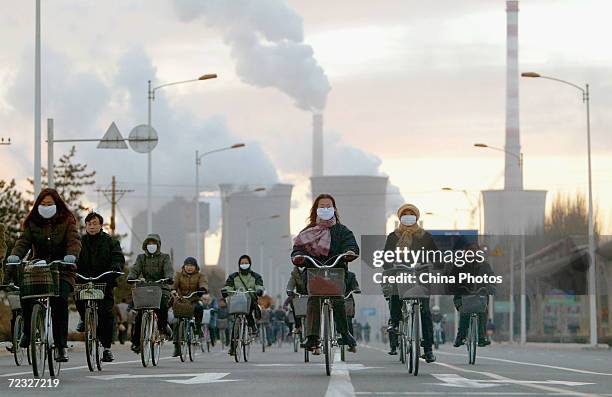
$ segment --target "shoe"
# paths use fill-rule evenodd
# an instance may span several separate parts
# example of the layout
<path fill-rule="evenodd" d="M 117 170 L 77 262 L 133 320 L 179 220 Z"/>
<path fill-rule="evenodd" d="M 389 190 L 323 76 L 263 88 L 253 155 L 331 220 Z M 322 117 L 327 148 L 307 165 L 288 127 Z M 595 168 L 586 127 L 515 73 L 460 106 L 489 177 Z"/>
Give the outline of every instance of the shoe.
<path fill-rule="evenodd" d="M 393 356 L 398 354 L 397 350 L 395 348 L 391 350 L 388 353 L 388 355 L 392 355 Z"/>
<path fill-rule="evenodd" d="M 76 328 L 76 332 L 84 332 L 85 328 L 84 323 L 82 320 L 80 320 Z"/>
<path fill-rule="evenodd" d="M 464 338 L 458 335 L 455 340 L 454 344 L 452 345 L 455 347 L 459 347 L 463 345 L 464 345 Z"/>
<path fill-rule="evenodd" d="M 174 351 L 172 355 L 172 357 L 179 357 L 181 352 L 180 351 L 180 347 L 178 343 L 175 343 L 174 346 Z"/>
<path fill-rule="evenodd" d="M 352 353 L 356 353 L 357 351 L 357 350 L 356 346 L 350 346 L 347 350 Z"/>
<path fill-rule="evenodd" d="M 427 351 L 420 357 L 423 358 L 427 363 L 431 363 L 436 361 L 436 358 L 432 351 Z"/>
<path fill-rule="evenodd" d="M 114 357 L 111 351 L 112 350 L 104 350 L 103 353 L 102 362 L 112 362 L 114 361 Z"/>
<path fill-rule="evenodd" d="M 338 339 L 338 344 L 341 345 L 347 345 L 352 348 L 353 347 L 355 347 L 357 343 L 351 334 L 347 332 L 348 333 L 343 334 L 341 338 Z"/>
<path fill-rule="evenodd" d="M 14 349 L 12 345 L 10 346 L 6 346 L 6 350 L 11 353 L 14 353 Z"/>
<path fill-rule="evenodd" d="M 321 349 L 318 347 L 311 350 L 311 352 L 312 354 L 317 356 L 321 354 Z"/>
<path fill-rule="evenodd" d="M 319 344 L 319 340 L 318 337 L 312 335 L 307 337 L 307 341 L 304 344 L 304 348 L 308 350 L 312 350 L 318 348 Z"/>
<path fill-rule="evenodd" d="M 132 344 L 131 349 L 134 353 L 139 354 L 140 354 L 140 347 L 138 345 Z"/>
<path fill-rule="evenodd" d="M 57 349 L 57 355 L 55 359 L 56 362 L 69 362 L 68 357 L 66 353 L 66 349 L 63 347 L 61 347 Z"/>
<path fill-rule="evenodd" d="M 485 339 L 480 339 L 478 342 L 478 346 L 481 347 L 485 347 L 491 344 L 491 342 L 489 340 Z"/>

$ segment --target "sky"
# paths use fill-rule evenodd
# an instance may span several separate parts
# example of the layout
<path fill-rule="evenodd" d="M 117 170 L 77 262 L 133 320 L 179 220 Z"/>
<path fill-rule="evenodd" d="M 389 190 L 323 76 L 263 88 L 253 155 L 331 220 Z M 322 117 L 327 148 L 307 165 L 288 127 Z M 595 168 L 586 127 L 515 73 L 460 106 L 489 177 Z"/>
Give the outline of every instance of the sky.
<path fill-rule="evenodd" d="M 391 208 L 406 200 L 421 207 L 426 228 L 472 227 L 467 210 L 470 205 L 464 194 L 440 191 L 443 185 L 466 190 L 471 201 L 477 202 L 479 189 L 503 188 L 503 156 L 498 152 L 473 148 L 473 142 L 504 145 L 505 101 L 505 2 L 501 0 L 438 0 L 434 2 L 403 0 L 361 1 L 283 0 L 187 0 L 79 1 L 57 0 L 43 3 L 42 119 L 54 118 L 56 139 L 100 137 L 114 120 L 125 137 L 133 127 L 146 122 L 146 85 L 149 78 L 154 84 L 191 79 L 205 73 L 218 73 L 219 79 L 159 89 L 153 107 L 153 123 L 161 138 L 154 152 L 154 202 L 157 207 L 176 195 L 193 196 L 193 150 L 205 151 L 244 141 L 248 147 L 204 158 L 200 183 L 208 192 L 214 226 L 207 240 L 207 262 L 215 263 L 219 245 L 217 184 L 226 182 L 266 185 L 278 182 L 295 184 L 291 232 L 299 232 L 309 204 L 311 118 L 313 110 L 325 114 L 325 173 L 388 175 L 392 185 Z M 612 28 L 607 19 L 612 7 L 606 0 L 523 0 L 519 7 L 519 61 L 521 71 L 535 71 L 580 84 L 590 83 L 593 157 L 593 192 L 606 231 L 610 231 L 612 192 L 612 115 L 608 110 L 612 105 L 612 52 L 607 50 Z M 559 193 L 586 192 L 587 182 L 585 110 L 579 91 L 547 80 L 521 79 L 520 84 L 521 145 L 525 156 L 525 189 L 548 189 L 548 203 Z M 0 178 L 23 180 L 33 172 L 33 90 L 34 1 L 0 1 L 0 137 L 10 137 L 14 144 L 0 147 Z M 129 150 L 108 152 L 96 149 L 94 144 L 79 144 L 76 157 L 98 171 L 98 187 L 106 187 L 115 174 L 121 187 L 136 190 L 121 200 L 121 217 L 128 217 L 142 209 L 146 191 L 146 156 Z M 104 214 L 110 208 L 92 187 L 86 198 Z M 58 156 L 70 147 L 59 143 L 55 150 Z"/>

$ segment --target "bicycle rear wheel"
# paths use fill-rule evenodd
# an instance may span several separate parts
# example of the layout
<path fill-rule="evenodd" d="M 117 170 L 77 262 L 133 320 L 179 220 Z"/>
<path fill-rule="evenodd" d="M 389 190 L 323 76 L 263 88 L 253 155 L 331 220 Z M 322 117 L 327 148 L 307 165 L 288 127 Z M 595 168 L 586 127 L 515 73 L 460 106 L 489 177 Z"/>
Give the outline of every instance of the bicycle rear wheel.
<path fill-rule="evenodd" d="M 85 348 L 87 364 L 88 368 L 90 372 L 94 372 L 95 370 L 94 366 L 96 361 L 96 357 L 95 346 L 96 342 L 95 337 L 95 320 L 93 317 L 93 312 L 91 308 L 87 307 L 85 311 L 84 320 L 85 332 Z"/>
<path fill-rule="evenodd" d="M 406 353 L 404 337 L 404 329 L 405 325 L 404 320 L 400 320 L 400 322 L 398 328 L 398 334 L 396 337 L 399 350 L 399 359 L 402 364 L 406 364 Z M 395 330 L 392 332 L 396 332 Z"/>
<path fill-rule="evenodd" d="M 323 348 L 325 357 L 326 375 L 329 376 L 331 375 L 331 371 L 332 363 L 333 358 L 331 356 L 332 352 L 330 328 L 330 310 L 328 304 L 324 303 L 322 308 L 323 314 L 323 326 L 324 330 L 323 335 Z"/>
<path fill-rule="evenodd" d="M 17 366 L 20 366 L 23 362 L 24 357 L 27 349 L 24 349 L 19 346 L 23 332 L 24 326 L 24 320 L 22 314 L 17 314 L 14 325 L 13 334 L 13 341 L 12 339 L 13 346 L 13 350 L 14 360 Z"/>
<path fill-rule="evenodd" d="M 264 323 L 261 323 L 261 327 L 260 336 L 262 347 L 262 352 L 265 352 L 266 349 L 267 339 L 266 327 Z"/>
<path fill-rule="evenodd" d="M 476 353 L 478 336 L 478 320 L 477 316 L 471 316 L 470 324 L 468 332 L 469 337 L 468 338 L 468 344 L 469 364 L 474 365 L 476 360 Z"/>
<path fill-rule="evenodd" d="M 308 349 L 304 348 L 304 362 L 309 362 L 309 353 Z M 302 328 L 300 331 L 299 337 L 300 335 L 300 343 L 305 343 L 305 341 L 304 332 Z M 301 326 L 303 327 L 306 325 L 304 324 Z M 305 324 L 305 321 L 304 322 Z"/>
<path fill-rule="evenodd" d="M 141 325 L 140 344 L 141 356 L 141 360 L 143 367 L 148 367 L 149 361 L 151 357 L 151 321 L 152 321 L 150 313 L 147 310 L 142 313 Z"/>
<path fill-rule="evenodd" d="M 32 310 L 31 318 L 30 341 L 30 354 L 32 362 L 32 368 L 34 376 L 39 378 L 43 378 L 45 373 L 45 367 L 47 359 L 47 351 L 45 329 L 45 311 L 43 306 L 39 303 L 35 303 Z"/>
<path fill-rule="evenodd" d="M 56 347 L 52 347 L 47 350 L 47 356 L 49 368 L 49 372 L 51 377 L 55 377 L 59 376 L 60 371 L 61 367 L 61 363 L 56 360 L 58 353 L 58 348 Z"/>
<path fill-rule="evenodd" d="M 420 309 L 419 305 L 414 305 L 413 308 L 414 311 L 413 316 L 412 337 L 411 346 L 411 355 L 413 371 L 414 376 L 418 375 L 420 359 L 421 337 L 421 326 Z"/>

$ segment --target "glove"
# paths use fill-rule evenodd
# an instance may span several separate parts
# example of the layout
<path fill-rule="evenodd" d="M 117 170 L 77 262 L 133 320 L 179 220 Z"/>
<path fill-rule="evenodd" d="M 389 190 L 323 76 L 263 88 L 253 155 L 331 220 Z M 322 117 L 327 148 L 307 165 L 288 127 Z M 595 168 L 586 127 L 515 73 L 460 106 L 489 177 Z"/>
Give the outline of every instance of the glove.
<path fill-rule="evenodd" d="M 73 255 L 66 255 L 63 260 L 63 262 L 70 264 L 75 264 L 76 262 L 76 257 Z"/>
<path fill-rule="evenodd" d="M 9 255 L 7 259 L 7 263 L 13 265 L 18 264 L 21 262 L 19 257 L 15 255 Z"/>
<path fill-rule="evenodd" d="M 258 289 L 256 293 L 257 295 L 258 296 L 263 296 L 264 292 L 264 290 L 260 289 L 259 290 Z"/>
<path fill-rule="evenodd" d="M 294 292 L 292 291 L 288 291 L 290 290 L 286 291 L 288 296 L 291 297 L 295 296 L 294 295 Z"/>

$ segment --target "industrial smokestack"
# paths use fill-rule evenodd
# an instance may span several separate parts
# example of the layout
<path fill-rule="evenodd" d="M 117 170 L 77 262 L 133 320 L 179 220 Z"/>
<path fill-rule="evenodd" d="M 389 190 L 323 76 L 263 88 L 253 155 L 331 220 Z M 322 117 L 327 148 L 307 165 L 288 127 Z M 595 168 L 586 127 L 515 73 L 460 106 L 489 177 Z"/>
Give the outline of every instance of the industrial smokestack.
<path fill-rule="evenodd" d="M 520 140 L 519 117 L 519 81 L 518 58 L 518 23 L 519 1 L 513 0 L 506 1 L 507 23 L 507 69 L 506 92 L 506 133 L 505 148 L 506 152 L 505 157 L 505 190 L 523 190 L 523 184 L 520 161 L 519 160 L 521 151 Z"/>
<path fill-rule="evenodd" d="M 313 114 L 313 131 L 312 164 L 312 176 L 315 177 L 319 176 L 323 176 L 323 114 Z"/>

